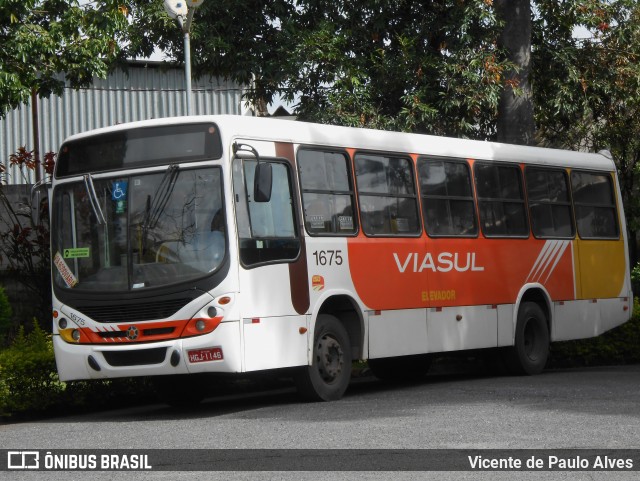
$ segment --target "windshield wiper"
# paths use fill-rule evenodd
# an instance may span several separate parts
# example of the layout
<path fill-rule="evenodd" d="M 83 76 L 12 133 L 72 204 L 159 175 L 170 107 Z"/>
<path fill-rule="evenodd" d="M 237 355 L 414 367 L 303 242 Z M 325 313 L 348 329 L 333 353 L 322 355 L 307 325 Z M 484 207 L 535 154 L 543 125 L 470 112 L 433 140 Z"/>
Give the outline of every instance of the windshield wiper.
<path fill-rule="evenodd" d="M 165 172 L 154 194 L 152 202 L 147 197 L 147 203 L 144 222 L 143 229 L 155 229 L 173 192 L 179 172 L 177 164 L 171 164 Z"/>
<path fill-rule="evenodd" d="M 99 203 L 91 174 L 84 174 L 84 180 L 85 186 L 88 197 L 95 216 L 99 225 L 106 224 L 106 219 L 102 210 Z"/>

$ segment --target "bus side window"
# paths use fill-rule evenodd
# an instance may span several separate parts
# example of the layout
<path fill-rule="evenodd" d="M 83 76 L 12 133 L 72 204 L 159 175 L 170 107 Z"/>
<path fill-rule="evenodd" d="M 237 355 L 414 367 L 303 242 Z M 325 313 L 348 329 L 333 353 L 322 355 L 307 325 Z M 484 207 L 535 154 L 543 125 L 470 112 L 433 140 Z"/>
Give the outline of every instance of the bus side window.
<path fill-rule="evenodd" d="M 356 175 L 362 224 L 365 234 L 375 236 L 416 236 L 420 234 L 421 225 L 418 214 L 417 201 L 413 172 L 413 166 L 409 158 L 357 153 L 355 157 Z"/>
<path fill-rule="evenodd" d="M 296 237 L 291 177 L 289 167 L 283 162 L 272 161 L 273 187 L 270 202 L 254 202 L 252 198 L 254 190 L 254 177 L 256 160 L 234 159 L 233 166 L 234 199 L 236 204 L 236 211 L 241 262 L 246 266 L 275 262 L 292 261 L 298 257 L 300 249 L 300 240 Z"/>
<path fill-rule="evenodd" d="M 616 206 L 611 175 L 607 173 L 602 173 L 571 171 L 571 178 L 572 191 L 578 232 L 581 238 L 590 239 L 619 239 L 619 234 Z"/>
<path fill-rule="evenodd" d="M 354 194 L 347 155 L 340 152 L 331 152 L 301 148 L 298 152 L 298 163 L 303 202 L 305 226 L 310 235 L 354 235 L 357 227 L 354 221 Z"/>
<path fill-rule="evenodd" d="M 495 163 L 476 162 L 474 168 L 482 232 L 487 237 L 528 237 L 529 231 L 522 182 L 521 169 L 516 165 L 504 165 Z"/>
<path fill-rule="evenodd" d="M 420 158 L 418 162 L 418 173 L 427 233 L 431 236 L 466 236 L 473 237 L 477 236 L 478 228 L 469 167 L 466 162 L 458 160 L 443 160 Z"/>
<path fill-rule="evenodd" d="M 567 175 L 563 170 L 546 169 L 527 167 L 525 171 L 526 185 L 532 229 L 534 236 L 538 238 L 573 238 L 575 233 L 573 222 Z"/>

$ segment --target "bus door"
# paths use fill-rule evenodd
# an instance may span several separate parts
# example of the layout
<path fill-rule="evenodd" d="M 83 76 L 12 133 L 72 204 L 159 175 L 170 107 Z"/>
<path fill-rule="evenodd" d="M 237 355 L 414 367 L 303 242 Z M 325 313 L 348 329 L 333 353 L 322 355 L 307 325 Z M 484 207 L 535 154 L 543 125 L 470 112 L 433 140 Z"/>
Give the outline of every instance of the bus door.
<path fill-rule="evenodd" d="M 242 308 L 241 313 L 244 344 L 244 368 L 248 371 L 303 365 L 307 364 L 307 339 L 302 333 L 307 331 L 308 286 L 303 251 L 303 238 L 300 234 L 292 163 L 293 151 L 274 142 L 236 141 L 237 154 L 232 163 L 235 207 L 238 233 L 240 294 Z M 269 165 L 271 171 L 270 194 L 269 198 L 257 199 L 255 188 L 258 162 Z M 270 189 L 262 186 L 263 193 Z"/>

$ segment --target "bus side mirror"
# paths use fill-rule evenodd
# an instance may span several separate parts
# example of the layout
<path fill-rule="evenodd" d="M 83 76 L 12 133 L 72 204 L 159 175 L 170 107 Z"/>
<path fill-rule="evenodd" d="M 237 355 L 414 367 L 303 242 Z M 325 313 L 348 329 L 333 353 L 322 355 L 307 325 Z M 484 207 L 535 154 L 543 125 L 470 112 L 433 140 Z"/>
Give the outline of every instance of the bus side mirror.
<path fill-rule="evenodd" d="M 48 190 L 51 185 L 44 181 L 34 184 L 31 190 L 30 202 L 31 210 L 31 217 L 33 225 L 41 225 L 44 219 L 46 221 L 49 217 L 49 213 Z"/>
<path fill-rule="evenodd" d="M 264 162 L 258 162 L 255 169 L 254 182 L 254 202 L 269 202 L 271 198 L 272 186 L 272 167 L 270 163 Z"/>

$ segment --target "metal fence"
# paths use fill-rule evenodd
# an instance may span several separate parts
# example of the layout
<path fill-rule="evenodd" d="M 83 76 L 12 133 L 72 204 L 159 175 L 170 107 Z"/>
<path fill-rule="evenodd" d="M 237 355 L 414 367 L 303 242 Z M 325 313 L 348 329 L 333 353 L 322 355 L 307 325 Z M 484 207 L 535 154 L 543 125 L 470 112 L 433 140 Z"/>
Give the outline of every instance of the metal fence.
<path fill-rule="evenodd" d="M 120 70 L 114 71 L 105 79 L 94 79 L 93 85 L 87 89 L 74 90 L 67 87 L 61 96 L 52 96 L 47 99 L 38 99 L 40 146 L 41 157 L 45 152 L 56 151 L 67 136 L 84 131 L 131 121 L 186 115 L 185 79 L 183 69 L 160 62 L 132 62 L 126 71 Z M 243 88 L 232 82 L 213 77 L 206 77 L 192 81 L 192 106 L 194 115 L 221 114 L 243 115 L 246 110 L 242 98 Z M 0 122 L 0 161 L 6 168 L 6 184 L 33 183 L 33 172 L 25 179 L 16 167 L 9 166 L 9 156 L 23 146 L 33 151 L 33 131 L 30 105 L 23 105 L 8 113 Z"/>

